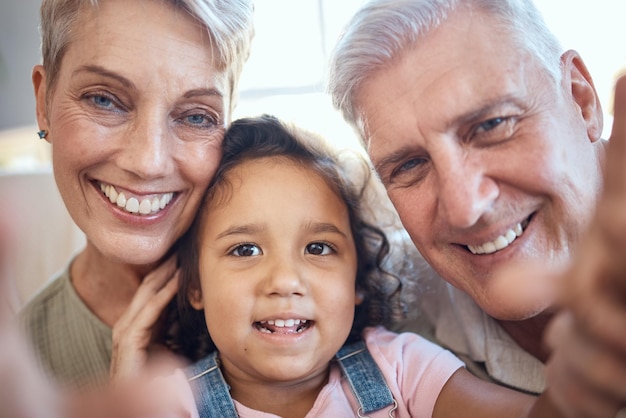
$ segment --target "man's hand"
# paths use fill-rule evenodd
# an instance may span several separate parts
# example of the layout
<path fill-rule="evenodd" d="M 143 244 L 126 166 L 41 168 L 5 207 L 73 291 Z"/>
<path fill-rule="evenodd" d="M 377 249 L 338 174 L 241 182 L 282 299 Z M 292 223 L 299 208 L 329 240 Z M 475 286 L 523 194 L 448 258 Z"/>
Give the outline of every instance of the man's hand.
<path fill-rule="evenodd" d="M 563 285 L 562 304 L 565 309 L 551 324 L 546 334 L 546 341 L 553 353 L 547 366 L 548 381 L 552 398 L 567 415 L 573 417 L 602 417 L 613 418 L 626 404 L 626 77 L 622 77 L 616 84 L 613 128 L 606 154 L 604 188 L 588 233 L 581 242 L 573 260 L 573 264 L 561 281 Z M 622 413 L 626 416 L 626 408 Z"/>

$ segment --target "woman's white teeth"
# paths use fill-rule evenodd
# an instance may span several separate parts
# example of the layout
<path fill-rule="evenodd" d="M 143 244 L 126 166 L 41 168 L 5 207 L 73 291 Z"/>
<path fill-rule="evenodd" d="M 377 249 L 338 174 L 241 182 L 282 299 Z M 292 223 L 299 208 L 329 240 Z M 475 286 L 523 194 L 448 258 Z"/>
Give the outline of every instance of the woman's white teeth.
<path fill-rule="evenodd" d="M 510 229 L 504 234 L 498 237 L 493 241 L 488 242 L 481 245 L 473 246 L 475 245 L 467 245 L 468 249 L 474 254 L 490 254 L 503 249 L 509 246 L 517 237 L 521 236 L 523 232 L 523 228 L 521 223 L 518 223 L 514 228 Z"/>
<path fill-rule="evenodd" d="M 173 197 L 173 193 L 167 193 L 149 198 L 139 199 L 135 197 L 131 197 L 127 198 L 124 192 L 118 192 L 114 186 L 102 183 L 100 183 L 100 189 L 111 202 L 124 209 L 128 212 L 133 214 L 138 213 L 144 215 L 153 214 L 165 208 L 172 199 Z"/>

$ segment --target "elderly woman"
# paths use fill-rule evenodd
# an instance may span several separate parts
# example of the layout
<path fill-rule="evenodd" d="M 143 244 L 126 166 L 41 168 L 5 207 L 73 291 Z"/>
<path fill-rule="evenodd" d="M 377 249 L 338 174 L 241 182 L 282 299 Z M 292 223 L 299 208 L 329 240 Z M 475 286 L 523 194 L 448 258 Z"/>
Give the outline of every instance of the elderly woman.
<path fill-rule="evenodd" d="M 62 197 L 74 221 L 87 236 L 86 246 L 53 281 L 30 301 L 20 315 L 44 368 L 63 384 L 79 387 L 100 383 L 108 377 L 114 350 L 128 344 L 144 348 L 146 341 L 136 341 L 135 335 L 152 335 L 145 332 L 128 332 L 144 324 L 151 325 L 177 290 L 176 267 L 170 249 L 191 223 L 203 192 L 216 170 L 221 154 L 221 142 L 236 101 L 237 82 L 253 36 L 251 0 L 184 0 L 180 1 L 103 0 L 44 0 L 41 7 L 43 65 L 34 66 L 32 77 L 36 99 L 39 136 L 51 144 L 55 179 Z"/>

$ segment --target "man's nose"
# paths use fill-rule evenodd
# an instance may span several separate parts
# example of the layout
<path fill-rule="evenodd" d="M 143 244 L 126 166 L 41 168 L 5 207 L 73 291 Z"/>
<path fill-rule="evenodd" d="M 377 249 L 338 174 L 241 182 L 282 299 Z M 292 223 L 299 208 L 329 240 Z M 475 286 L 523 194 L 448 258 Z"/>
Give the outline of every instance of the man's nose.
<path fill-rule="evenodd" d="M 447 153 L 439 158 L 439 161 L 435 162 L 438 180 L 437 184 L 438 208 L 441 214 L 450 226 L 461 229 L 470 227 L 475 224 L 492 205 L 500 193 L 497 183 L 487 173 L 489 168 L 486 161 L 468 154 L 462 150 L 458 149 Z"/>

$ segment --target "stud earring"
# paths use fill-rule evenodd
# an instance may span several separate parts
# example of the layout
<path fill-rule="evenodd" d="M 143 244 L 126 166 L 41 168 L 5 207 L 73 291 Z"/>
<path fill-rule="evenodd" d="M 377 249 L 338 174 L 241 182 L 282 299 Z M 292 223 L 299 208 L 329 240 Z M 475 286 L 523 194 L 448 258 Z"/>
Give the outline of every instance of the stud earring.
<path fill-rule="evenodd" d="M 48 133 L 48 131 L 46 130 L 41 130 L 37 132 L 37 133 L 40 139 L 45 139 L 47 137 Z"/>

